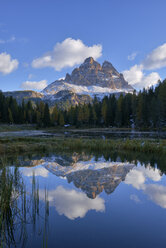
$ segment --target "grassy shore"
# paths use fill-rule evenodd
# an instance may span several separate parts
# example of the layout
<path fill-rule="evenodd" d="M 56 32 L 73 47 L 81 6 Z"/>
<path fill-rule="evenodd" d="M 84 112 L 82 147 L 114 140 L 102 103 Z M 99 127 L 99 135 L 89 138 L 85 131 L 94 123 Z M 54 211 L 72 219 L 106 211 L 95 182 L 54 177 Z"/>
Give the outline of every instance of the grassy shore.
<path fill-rule="evenodd" d="M 0 132 L 10 132 L 15 131 L 34 130 L 41 130 L 51 132 L 63 131 L 80 132 L 104 132 L 102 131 L 111 132 L 128 132 L 133 131 L 133 129 L 128 127 L 129 128 L 106 127 L 90 127 L 86 126 L 77 128 L 74 126 L 67 127 L 67 128 L 59 126 L 51 127 L 43 128 L 45 127 L 40 127 L 40 128 L 35 124 L 0 124 Z M 163 128 L 159 130 L 155 128 L 138 128 L 134 130 L 136 131 L 145 132 L 156 132 L 161 131 L 165 132 L 166 130 L 166 128 Z"/>
<path fill-rule="evenodd" d="M 127 140 L 118 139 L 114 140 L 110 139 L 106 140 L 98 139 L 89 139 L 67 138 L 43 137 L 40 138 L 36 137 L 29 137 L 25 138 L 0 138 L 0 154 L 9 154 L 16 153 L 18 154 L 26 152 L 43 152 L 66 151 L 80 151 L 82 150 L 94 152 L 115 151 L 133 151 L 146 153 L 153 154 L 151 153 L 162 154 L 160 155 L 166 154 L 166 140 L 148 140 L 144 139 L 140 140 L 132 139 L 134 140 L 126 139 Z"/>
<path fill-rule="evenodd" d="M 16 131 L 31 130 L 36 130 L 36 125 L 30 125 L 30 124 L 28 125 L 26 124 L 22 125 L 24 124 L 19 125 L 18 123 L 18 125 L 16 124 L 8 125 L 10 124 L 0 124 L 0 132 L 11 132 Z"/>

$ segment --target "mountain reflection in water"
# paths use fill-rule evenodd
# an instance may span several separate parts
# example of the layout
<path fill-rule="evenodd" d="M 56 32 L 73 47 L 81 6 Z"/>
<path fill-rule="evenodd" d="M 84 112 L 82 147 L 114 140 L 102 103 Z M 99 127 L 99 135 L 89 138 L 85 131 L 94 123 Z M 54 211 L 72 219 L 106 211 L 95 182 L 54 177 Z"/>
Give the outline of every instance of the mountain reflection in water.
<path fill-rule="evenodd" d="M 0 228 L 1 234 L 0 238 L 1 244 L 5 244 L 4 247 L 12 247 L 16 246 L 21 247 L 30 247 L 29 239 L 34 246 L 38 245 L 39 240 L 43 239 L 46 247 L 51 233 L 47 226 L 52 225 L 53 229 L 56 225 L 57 220 L 59 224 L 65 222 L 64 218 L 71 223 L 75 223 L 74 220 L 80 223 L 81 220 L 86 220 L 91 227 L 91 223 L 87 220 L 93 216 L 101 221 L 110 219 L 110 224 L 115 217 L 111 214 L 112 210 L 117 219 L 120 213 L 127 209 L 132 217 L 132 208 L 138 211 L 149 202 L 148 208 L 153 209 L 154 206 L 158 207 L 158 212 L 166 208 L 166 193 L 165 174 L 156 166 L 152 167 L 150 163 L 142 164 L 138 161 L 130 160 L 130 163 L 126 160 L 108 158 L 107 161 L 103 156 L 97 157 L 90 155 L 73 153 L 72 155 L 67 154 L 59 155 L 44 156 L 20 157 L 9 166 L 2 166 L 0 172 L 0 179 L 1 185 L 7 185 L 1 188 L 1 197 Z M 29 235 L 34 232 L 34 239 Z M 54 235 L 50 242 L 54 243 Z M 145 207 L 140 211 L 147 211 Z M 119 212 L 118 207 L 123 206 Z M 6 192 L 11 192 L 7 196 Z M 131 217 L 129 222 L 133 222 Z M 56 221 L 53 221 L 56 215 Z"/>
<path fill-rule="evenodd" d="M 83 207 L 83 205 L 91 206 L 90 201 L 85 201 L 85 193 L 89 199 L 95 199 L 103 190 L 108 194 L 112 193 L 123 180 L 125 184 L 131 185 L 138 190 L 141 190 L 151 200 L 161 207 L 166 208 L 166 187 L 158 184 L 154 184 L 151 182 L 159 182 L 162 178 L 162 174 L 160 170 L 156 168 L 152 168 L 150 164 L 146 166 L 137 166 L 133 163 L 125 162 L 121 162 L 105 161 L 103 157 L 98 158 L 97 162 L 93 156 L 79 156 L 74 155 L 70 157 L 60 156 L 45 157 L 39 160 L 30 161 L 31 165 L 41 165 L 37 167 L 32 168 L 25 168 L 22 173 L 26 176 L 32 176 L 34 172 L 36 176 L 48 177 L 49 172 L 60 178 L 66 179 L 68 183 L 73 183 L 75 187 L 82 190 L 83 192 L 78 192 L 74 189 L 70 190 L 66 189 L 62 186 L 57 187 L 56 189 L 49 192 L 49 200 L 56 208 L 58 212 L 72 219 L 75 214 L 66 214 L 66 210 L 60 210 L 60 206 L 65 205 L 72 209 L 73 209 L 69 200 L 70 199 L 72 203 L 81 201 L 85 204 L 80 203 L 75 209 L 79 208 L 78 215 L 77 217 L 83 217 L 87 211 L 84 210 L 89 208 L 98 211 L 104 211 L 103 202 L 98 196 L 96 203 L 95 200 L 93 207 Z M 131 195 L 130 199 L 139 202 L 138 197 Z M 52 202 L 56 202 L 55 198 L 58 198 L 57 205 Z M 60 194 L 62 199 L 60 202 Z M 95 209 L 95 202 L 97 207 Z M 148 182 L 150 179 L 151 183 Z M 42 193 L 41 198 L 42 200 Z"/>
<path fill-rule="evenodd" d="M 107 194 L 111 194 L 120 183 L 120 182 L 124 180 L 127 174 L 135 165 L 133 164 L 127 163 L 106 161 L 102 158 L 98 159 L 96 162 L 93 157 L 86 161 L 78 160 L 77 161 L 75 157 L 71 160 L 61 157 L 55 157 L 50 158 L 46 158 L 39 161 L 39 164 L 43 166 L 35 169 L 35 175 L 39 175 L 39 172 L 44 178 L 47 174 L 47 172 L 44 168 L 53 174 L 59 177 L 65 178 L 69 183 L 73 182 L 75 187 L 79 188 L 84 192 L 85 192 L 88 197 L 93 199 L 104 190 Z M 32 172 L 28 171 L 29 170 L 24 170 L 23 174 L 27 176 L 32 174 Z"/>

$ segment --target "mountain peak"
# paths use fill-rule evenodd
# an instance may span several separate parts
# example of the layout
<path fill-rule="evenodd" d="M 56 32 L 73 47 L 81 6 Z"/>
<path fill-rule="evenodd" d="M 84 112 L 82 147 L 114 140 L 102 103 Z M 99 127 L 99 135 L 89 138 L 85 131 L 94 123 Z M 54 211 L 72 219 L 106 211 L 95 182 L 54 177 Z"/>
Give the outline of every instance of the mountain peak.
<path fill-rule="evenodd" d="M 94 61 L 93 57 L 89 57 L 85 59 L 84 63 L 86 63 L 93 64 L 94 62 Z"/>
<path fill-rule="evenodd" d="M 112 74 L 119 75 L 119 73 L 117 71 L 110 62 L 106 61 L 104 61 L 102 65 L 102 70 L 105 72 L 111 73 Z"/>
<path fill-rule="evenodd" d="M 102 65 L 102 67 L 108 66 L 112 66 L 111 62 L 105 60 Z"/>
<path fill-rule="evenodd" d="M 92 86 L 105 87 L 113 89 L 129 89 L 131 90 L 132 88 L 125 80 L 121 74 L 116 70 L 110 62 L 106 61 L 105 60 L 101 67 L 101 65 L 91 57 L 87 57 L 89 58 L 86 58 L 83 64 L 82 64 L 77 68 L 76 68 L 72 71 L 71 75 L 67 74 L 65 80 L 68 83 L 70 83 L 74 85 L 85 86 Z"/>
<path fill-rule="evenodd" d="M 45 94 L 50 94 L 54 95 L 61 91 L 67 90 L 72 91 L 79 95 L 87 95 L 91 96 L 98 95 L 102 97 L 107 94 L 113 93 L 128 92 L 132 92 L 133 88 L 126 82 L 122 74 L 117 71 L 110 62 L 106 61 L 101 65 L 91 57 L 87 57 L 81 65 L 73 70 L 71 74 L 66 74 L 65 80 L 57 80 L 53 83 L 47 86 L 48 87 L 42 91 L 47 93 Z M 56 97 L 60 97 L 59 93 Z"/>

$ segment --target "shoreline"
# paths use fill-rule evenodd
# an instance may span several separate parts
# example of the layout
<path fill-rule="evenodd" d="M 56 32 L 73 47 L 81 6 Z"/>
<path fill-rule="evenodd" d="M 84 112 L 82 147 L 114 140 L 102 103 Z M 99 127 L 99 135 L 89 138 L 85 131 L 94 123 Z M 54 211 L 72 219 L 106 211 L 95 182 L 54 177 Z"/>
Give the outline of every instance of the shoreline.
<path fill-rule="evenodd" d="M 14 153 L 20 154 L 26 152 L 44 152 L 67 151 L 87 151 L 96 152 L 96 151 L 103 152 L 108 151 L 106 152 L 113 151 L 129 151 L 146 153 L 150 154 L 155 153 L 158 155 L 162 154 L 166 154 L 166 139 L 161 140 L 135 139 L 105 139 L 105 140 L 98 138 L 94 139 L 84 138 L 73 138 L 53 137 L 8 137 L 0 139 L 0 155 L 6 155 Z"/>

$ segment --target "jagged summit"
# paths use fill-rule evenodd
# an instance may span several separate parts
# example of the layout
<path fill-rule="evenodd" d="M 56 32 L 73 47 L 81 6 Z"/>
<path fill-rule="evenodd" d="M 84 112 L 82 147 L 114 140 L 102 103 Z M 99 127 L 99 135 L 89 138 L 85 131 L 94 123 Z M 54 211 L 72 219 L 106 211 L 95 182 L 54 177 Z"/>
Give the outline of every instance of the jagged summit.
<path fill-rule="evenodd" d="M 74 161 L 71 157 L 69 161 L 68 156 L 58 156 L 57 158 L 53 156 L 53 161 L 47 161 L 42 163 L 42 166 L 46 169 L 51 173 L 59 177 L 67 179 L 69 183 L 73 182 L 75 186 L 85 192 L 88 197 L 92 199 L 96 198 L 103 190 L 108 194 L 111 194 L 121 182 L 125 180 L 126 176 L 129 172 L 134 166 L 134 164 L 118 162 L 110 162 L 99 159 L 99 161 L 94 161 L 94 158 L 86 157 L 86 160 L 82 161 L 78 156 L 77 161 Z"/>
<path fill-rule="evenodd" d="M 73 70 L 71 74 L 67 73 L 64 80 L 57 80 L 51 84 L 46 87 L 43 91 L 44 94 L 51 95 L 56 95 L 59 91 L 68 90 L 80 95 L 88 95 L 92 97 L 96 95 L 100 98 L 104 97 L 106 95 L 113 93 L 119 93 L 123 92 L 125 93 L 134 91 L 133 89 L 125 80 L 122 74 L 118 72 L 110 62 L 104 61 L 102 65 L 93 59 L 93 57 L 85 58 L 85 61 L 78 67 Z"/>
<path fill-rule="evenodd" d="M 106 61 L 104 61 L 102 65 L 102 70 L 107 73 L 111 73 L 113 75 L 119 75 L 119 73 L 117 71 L 110 62 Z"/>
<path fill-rule="evenodd" d="M 94 96 L 97 96 L 98 99 L 102 99 L 105 95 L 116 94 L 117 98 L 122 92 L 124 94 L 129 92 L 133 92 L 134 89 L 126 82 L 122 74 L 118 72 L 110 62 L 104 61 L 102 65 L 93 59 L 93 57 L 89 57 L 78 67 L 73 70 L 71 74 L 67 73 L 65 79 L 60 79 L 55 81 L 47 86 L 41 93 L 27 92 L 24 91 L 15 93 L 11 91 L 10 95 L 12 95 L 16 98 L 18 102 L 22 102 L 22 98 L 26 101 L 30 100 L 34 102 L 42 101 L 46 102 L 51 106 L 57 105 L 59 108 L 66 109 L 73 106 L 80 104 L 89 103 L 93 101 Z M 9 95 L 9 92 L 4 93 Z"/>
<path fill-rule="evenodd" d="M 89 57 L 85 59 L 84 64 L 87 63 L 93 64 L 94 62 L 94 61 L 93 57 Z"/>
<path fill-rule="evenodd" d="M 119 73 L 113 66 L 110 62 L 106 61 L 105 60 L 101 67 L 101 65 L 91 57 L 85 59 L 85 60 L 79 67 L 74 69 L 71 74 L 67 73 L 65 78 L 64 83 L 69 83 L 74 85 L 83 86 L 90 86 L 107 87 L 111 89 L 125 89 L 132 90 L 132 88 L 125 80 L 122 74 Z"/>

